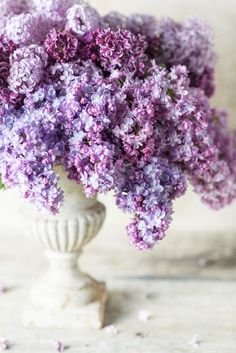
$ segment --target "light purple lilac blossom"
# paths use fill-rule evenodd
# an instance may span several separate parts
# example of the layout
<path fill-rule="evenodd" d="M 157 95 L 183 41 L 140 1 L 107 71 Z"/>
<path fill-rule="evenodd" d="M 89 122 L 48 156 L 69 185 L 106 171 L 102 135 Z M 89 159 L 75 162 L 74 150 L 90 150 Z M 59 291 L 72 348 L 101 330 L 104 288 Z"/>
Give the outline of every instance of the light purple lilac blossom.
<path fill-rule="evenodd" d="M 207 96 L 211 96 L 214 92 L 214 69 L 216 58 L 216 56 L 213 50 L 214 42 L 213 32 L 210 26 L 201 20 L 194 18 L 189 18 L 182 23 L 178 23 L 171 19 L 166 18 L 158 23 L 159 50 L 156 59 L 159 64 L 163 64 L 169 66 L 180 64 L 186 66 L 189 72 L 190 82 L 194 87 L 200 88 L 205 92 Z"/>
<path fill-rule="evenodd" d="M 210 207 L 218 209 L 233 201 L 236 197 L 236 132 L 228 132 L 226 113 L 211 107 L 208 96 L 212 95 L 214 88 L 214 70 L 215 58 L 211 28 L 198 19 L 189 19 L 180 24 L 169 19 L 157 20 L 153 16 L 135 15 L 128 17 L 114 12 L 102 17 L 87 2 L 78 0 L 35 0 L 31 8 L 23 1 L 19 2 L 14 11 L 13 0 L 4 1 L 3 25 L 1 30 L 4 35 L 0 37 L 0 178 L 7 187 L 18 187 L 24 197 L 41 209 L 45 209 L 54 214 L 58 212 L 63 201 L 63 192 L 58 186 L 58 177 L 55 169 L 59 164 L 66 171 L 70 180 L 82 185 L 87 196 L 113 191 L 119 208 L 133 215 L 133 220 L 127 228 L 130 243 L 140 250 L 150 249 L 162 239 L 172 220 L 173 201 L 184 194 L 188 182 L 192 183 L 195 190 Z"/>
<path fill-rule="evenodd" d="M 44 15 L 49 14 L 53 17 L 55 18 L 57 15 L 61 17 L 65 17 L 67 11 L 73 4 L 79 2 L 75 0 L 32 0 L 35 10 L 36 13 L 43 13 Z"/>
<path fill-rule="evenodd" d="M 21 14 L 21 13 L 30 11 L 31 9 L 31 5 L 29 1 L 25 0 L 17 0 L 19 1 L 11 0 L 1 0 L 0 5 L 0 35 L 5 34 L 6 30 L 6 25 L 8 21 L 12 16 Z"/>
<path fill-rule="evenodd" d="M 32 44 L 32 45 L 24 47 L 19 48 L 15 50 L 10 59 L 11 66 L 8 81 L 10 90 L 16 93 L 25 94 L 33 91 L 42 80 L 44 75 L 44 69 L 47 63 L 47 54 L 44 48 L 40 46 Z"/>
<path fill-rule="evenodd" d="M 39 18 L 37 14 L 26 13 L 22 13 L 22 14 L 12 16 L 7 22 L 6 27 L 6 36 L 15 43 L 18 44 L 25 45 L 34 43 L 35 37 L 39 22 Z"/>
<path fill-rule="evenodd" d="M 127 21 L 126 16 L 118 12 L 111 12 L 109 13 L 103 17 L 102 22 L 103 27 L 105 28 L 109 28 L 114 31 L 116 31 L 120 29 L 126 29 L 127 27 Z"/>

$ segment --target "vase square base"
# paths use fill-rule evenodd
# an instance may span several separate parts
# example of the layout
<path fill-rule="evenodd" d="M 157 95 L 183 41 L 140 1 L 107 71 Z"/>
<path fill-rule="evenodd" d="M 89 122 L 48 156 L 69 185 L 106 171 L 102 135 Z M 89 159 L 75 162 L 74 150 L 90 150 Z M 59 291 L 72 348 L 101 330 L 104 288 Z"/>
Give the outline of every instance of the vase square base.
<path fill-rule="evenodd" d="M 104 323 L 105 309 L 106 304 L 108 295 L 106 289 L 105 284 L 100 284 L 99 292 L 95 301 L 86 305 L 78 307 L 77 306 L 62 308 L 49 308 L 41 307 L 35 304 L 31 303 L 27 306 L 23 313 L 23 325 L 26 327 L 51 328 L 66 329 L 98 329 L 102 328 Z"/>

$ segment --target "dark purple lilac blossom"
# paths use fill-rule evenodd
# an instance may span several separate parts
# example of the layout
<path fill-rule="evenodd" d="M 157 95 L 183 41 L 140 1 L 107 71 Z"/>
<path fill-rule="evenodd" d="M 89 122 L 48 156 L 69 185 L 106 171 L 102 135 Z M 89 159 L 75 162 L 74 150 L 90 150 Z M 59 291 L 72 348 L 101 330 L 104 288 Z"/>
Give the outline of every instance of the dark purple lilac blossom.
<path fill-rule="evenodd" d="M 117 70 L 125 72 L 130 72 L 137 76 L 144 74 L 145 66 L 147 59 L 145 52 L 147 48 L 147 43 L 144 36 L 140 34 L 136 35 L 136 36 L 127 30 L 123 30 L 113 31 L 109 29 L 103 30 L 98 30 L 96 34 L 95 41 L 98 50 L 100 62 L 104 70 L 110 72 L 111 74 Z"/>
<path fill-rule="evenodd" d="M 0 32 L 5 34 L 0 37 L 0 176 L 6 187 L 18 187 L 24 197 L 41 209 L 45 209 L 54 214 L 58 212 L 63 201 L 63 192 L 58 186 L 57 166 L 61 166 L 72 181 L 82 185 L 87 196 L 91 197 L 98 193 L 114 192 L 118 208 L 133 215 L 133 220 L 127 228 L 130 243 L 140 250 L 153 248 L 164 236 L 171 222 L 173 211 L 173 201 L 183 195 L 189 181 L 193 184 L 195 190 L 210 207 L 218 209 L 232 202 L 236 197 L 236 133 L 228 131 L 226 114 L 211 107 L 208 98 L 214 91 L 214 70 L 215 58 L 211 29 L 198 19 L 189 19 L 182 23 L 177 23 L 169 19 L 157 21 L 153 16 L 135 15 L 128 17 L 114 12 L 102 17 L 84 0 L 34 0 L 31 6 L 22 0 L 14 8 L 15 0 L 5 0 L 2 7 Z"/>
<path fill-rule="evenodd" d="M 52 60 L 58 62 L 66 62 L 74 59 L 77 53 L 79 43 L 78 39 L 76 35 L 69 31 L 63 30 L 56 30 L 54 27 L 48 34 L 44 43 L 47 53 Z"/>
<path fill-rule="evenodd" d="M 1 35 L 0 38 L 0 103 L 1 105 L 8 104 L 14 105 L 15 104 L 21 100 L 21 96 L 19 93 L 15 93 L 10 90 L 8 86 L 8 80 L 10 72 L 10 58 L 13 53 L 17 48 L 17 46 L 10 40 L 4 35 Z"/>

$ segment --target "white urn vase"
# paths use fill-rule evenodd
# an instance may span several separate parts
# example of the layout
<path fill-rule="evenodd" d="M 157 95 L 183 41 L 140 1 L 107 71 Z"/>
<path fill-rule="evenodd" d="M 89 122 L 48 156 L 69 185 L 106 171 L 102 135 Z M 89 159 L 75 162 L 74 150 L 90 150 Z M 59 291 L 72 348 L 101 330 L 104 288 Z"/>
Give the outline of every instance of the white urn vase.
<path fill-rule="evenodd" d="M 83 192 L 81 187 L 70 181 L 64 173 L 60 170 L 60 180 L 59 185 L 64 190 L 65 200 L 62 208 L 59 214 L 55 216 L 42 214 L 38 212 L 32 206 L 24 205 L 23 211 L 24 227 L 28 237 L 34 238 L 45 248 L 45 255 L 49 263 L 49 269 L 35 284 L 31 290 L 29 302 L 23 313 L 23 324 L 28 327 L 59 328 L 79 329 L 82 328 L 101 328 L 103 324 L 105 307 L 107 296 L 105 284 L 98 282 L 86 274 L 80 271 L 78 264 L 78 258 L 81 253 L 83 248 L 87 244 L 96 236 L 104 221 L 105 215 L 105 207 L 95 198 L 87 198 Z"/>

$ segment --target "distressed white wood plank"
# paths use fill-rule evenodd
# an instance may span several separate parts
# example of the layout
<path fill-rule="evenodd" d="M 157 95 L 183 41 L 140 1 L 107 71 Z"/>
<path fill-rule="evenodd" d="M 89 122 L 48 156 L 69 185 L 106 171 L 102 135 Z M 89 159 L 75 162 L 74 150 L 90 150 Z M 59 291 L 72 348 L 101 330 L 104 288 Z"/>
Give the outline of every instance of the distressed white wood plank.
<path fill-rule="evenodd" d="M 214 268 L 215 279 L 209 275 L 188 274 L 174 273 L 170 266 L 157 259 L 154 253 L 140 254 L 131 257 L 129 247 L 126 252 L 117 253 L 113 250 L 109 252 L 96 248 L 91 247 L 82 261 L 82 266 L 87 268 L 94 276 L 106 279 L 110 293 L 110 301 L 107 309 L 106 324 L 115 326 L 120 332 L 115 336 L 108 334 L 105 330 L 92 332 L 80 332 L 68 330 L 59 330 L 25 329 L 21 327 L 21 314 L 24 303 L 27 299 L 28 287 L 30 283 L 46 266 L 43 260 L 41 251 L 32 243 L 18 237 L 0 237 L 0 280 L 4 281 L 9 287 L 9 291 L 0 296 L 0 336 L 7 338 L 11 345 L 11 352 L 24 353 L 45 353 L 52 352 L 52 340 L 59 339 L 69 348 L 65 352 L 76 353 L 190 353 L 194 352 L 205 353 L 236 353 L 236 302 L 235 298 L 236 284 L 232 275 L 227 275 L 230 268 L 224 267 L 225 279 L 222 274 L 223 270 L 220 266 Z M 152 314 L 151 319 L 146 322 L 138 321 L 139 310 L 146 310 Z M 189 343 L 195 334 L 201 342 L 198 348 L 191 347 Z M 220 272 L 220 281 L 215 275 Z M 208 270 L 203 268 L 202 272 Z"/>

